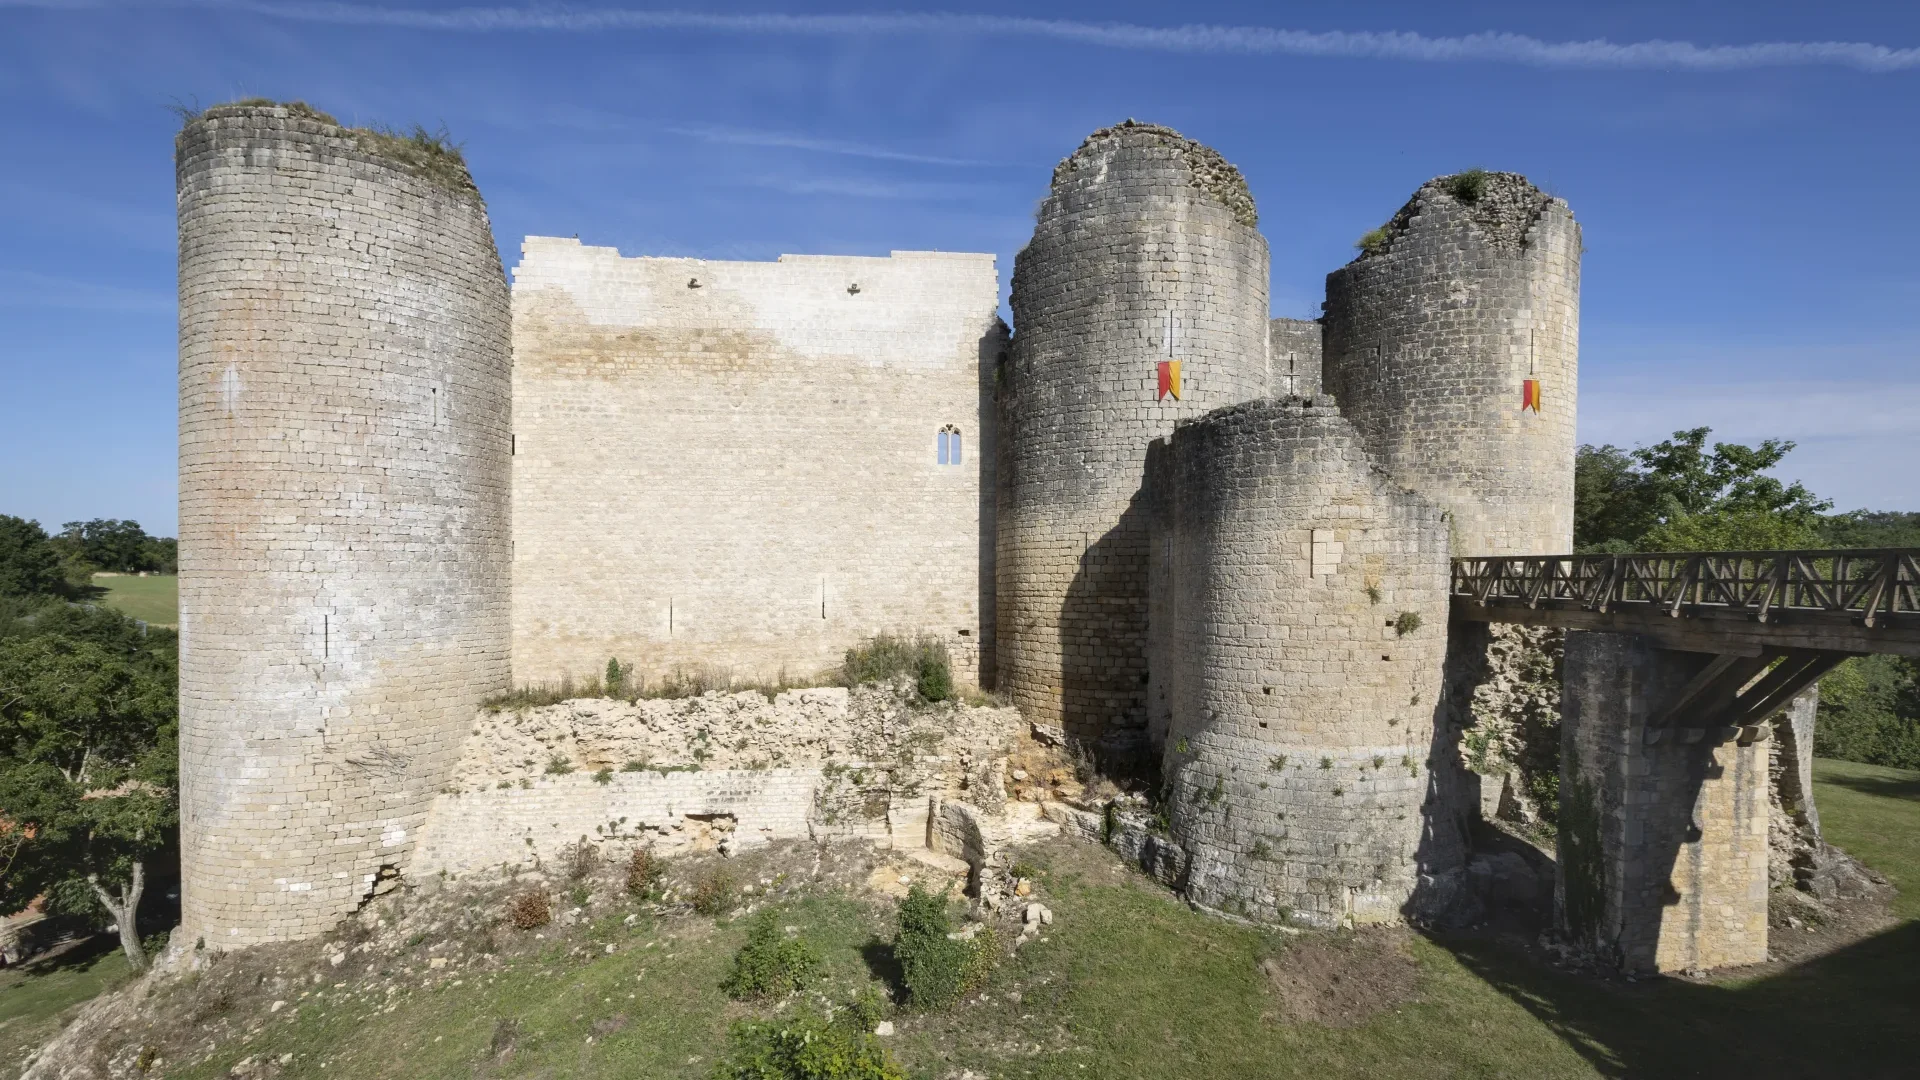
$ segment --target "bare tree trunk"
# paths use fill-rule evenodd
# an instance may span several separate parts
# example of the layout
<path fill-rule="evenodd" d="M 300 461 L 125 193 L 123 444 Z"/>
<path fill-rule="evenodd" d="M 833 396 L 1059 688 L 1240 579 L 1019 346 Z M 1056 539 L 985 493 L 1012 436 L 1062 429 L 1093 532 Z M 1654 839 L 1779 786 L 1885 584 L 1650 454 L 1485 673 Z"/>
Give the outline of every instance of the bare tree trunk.
<path fill-rule="evenodd" d="M 97 875 L 89 875 L 89 882 L 98 897 L 116 921 L 123 950 L 128 958 L 131 969 L 137 973 L 147 968 L 147 959 L 141 944 L 137 927 L 138 906 L 144 889 L 144 863 L 137 859 L 132 862 L 131 880 L 118 899 L 100 885 Z"/>

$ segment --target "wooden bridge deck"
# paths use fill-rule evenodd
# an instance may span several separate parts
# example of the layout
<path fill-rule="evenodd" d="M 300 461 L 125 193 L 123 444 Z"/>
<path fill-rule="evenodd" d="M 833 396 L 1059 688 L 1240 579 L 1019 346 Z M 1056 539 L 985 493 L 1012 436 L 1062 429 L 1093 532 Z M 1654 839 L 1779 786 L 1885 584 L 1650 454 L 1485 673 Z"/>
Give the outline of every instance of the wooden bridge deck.
<path fill-rule="evenodd" d="M 1665 648 L 1743 656 L 1780 655 L 1792 650 L 1854 655 L 1880 653 L 1920 656 L 1920 549 L 1577 555 L 1462 558 L 1453 562 L 1451 592 L 1454 618 L 1645 634 Z"/>

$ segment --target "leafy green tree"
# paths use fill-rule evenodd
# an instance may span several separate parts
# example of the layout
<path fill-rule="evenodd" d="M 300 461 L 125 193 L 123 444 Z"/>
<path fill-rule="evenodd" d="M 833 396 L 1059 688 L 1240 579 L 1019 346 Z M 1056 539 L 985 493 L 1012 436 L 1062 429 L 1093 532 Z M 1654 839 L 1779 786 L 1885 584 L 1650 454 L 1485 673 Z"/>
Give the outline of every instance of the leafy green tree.
<path fill-rule="evenodd" d="M 0 904 L 13 911 L 44 895 L 50 911 L 75 913 L 103 910 L 117 922 L 123 948 L 135 969 L 146 966 L 136 924 L 149 870 L 171 845 L 178 820 L 176 668 L 174 635 L 160 630 L 145 633 L 117 614 L 55 605 L 14 623 L 0 642 Z"/>
<path fill-rule="evenodd" d="M 1920 679 L 1920 674 L 1911 658 L 1875 655 L 1847 660 L 1822 680 L 1819 713 L 1815 728 L 1815 752 L 1822 756 L 1906 769 L 1920 769 Z"/>
<path fill-rule="evenodd" d="M 1887 548 L 1920 547 L 1920 512 L 1870 511 L 1863 509 L 1825 517 L 1820 526 L 1822 546 L 1838 548 Z"/>
<path fill-rule="evenodd" d="M 1610 445 L 1581 447 L 1576 456 L 1575 501 L 1575 549 L 1606 552 L 1654 551 L 1761 550 L 1819 546 L 1823 515 L 1832 502 L 1818 499 L 1799 482 L 1787 484 L 1768 474 L 1796 445 L 1790 441 L 1769 439 L 1755 446 L 1721 442 L 1706 450 L 1709 427 L 1679 431 L 1661 443 L 1628 451 Z"/>
<path fill-rule="evenodd" d="M 82 561 L 100 570 L 128 573 L 158 570 L 160 560 L 165 559 L 164 548 L 155 549 L 158 538 L 150 537 L 136 520 L 94 519 L 89 521 L 64 523 L 60 539 Z"/>
<path fill-rule="evenodd" d="M 0 597 L 48 597 L 60 595 L 66 590 L 59 554 L 38 522 L 0 514 Z"/>

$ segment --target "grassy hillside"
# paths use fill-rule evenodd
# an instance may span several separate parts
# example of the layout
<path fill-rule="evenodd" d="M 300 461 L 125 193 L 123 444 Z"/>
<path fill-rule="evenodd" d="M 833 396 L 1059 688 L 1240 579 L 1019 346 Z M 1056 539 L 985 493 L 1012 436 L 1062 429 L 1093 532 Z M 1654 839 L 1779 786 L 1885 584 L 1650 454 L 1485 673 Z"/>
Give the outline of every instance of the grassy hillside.
<path fill-rule="evenodd" d="M 125 957 L 111 937 L 101 934 L 81 947 L 31 963 L 26 967 L 0 970 L 0 1062 L 9 1067 L 56 1034 L 78 1005 L 125 981 L 129 972 Z"/>
<path fill-rule="evenodd" d="M 1526 941 L 1479 936 L 1281 934 L 1198 915 L 1097 847 L 1055 840 L 1022 855 L 1057 922 L 1004 961 L 985 989 L 944 1015 L 897 1013 L 886 1043 L 915 1076 L 1232 1078 L 1239 1077 L 1911 1076 L 1920 1002 L 1920 774 L 1822 761 L 1819 794 L 1828 833 L 1909 890 L 1899 908 L 1906 920 L 1871 939 L 1781 973 L 1717 982 L 1604 980 L 1556 968 Z M 718 987 L 745 934 L 744 918 L 696 916 L 684 906 L 635 903 L 609 878 L 582 887 L 593 895 L 574 925 L 518 931 L 500 923 L 498 894 L 465 901 L 469 916 L 436 905 L 434 885 L 386 905 L 380 941 L 353 951 L 356 934 L 219 965 L 176 992 L 171 1047 L 158 1072 L 183 1077 L 707 1077 L 725 1048 L 729 1022 L 793 1009 L 728 1002 Z M 825 999 L 843 1002 L 862 986 L 890 984 L 893 901 L 865 886 L 899 873 L 859 851 L 802 847 L 720 863 L 794 930 L 815 942 L 826 960 Z M 224 1030 L 231 1033 L 208 1059 L 181 1052 Z M 674 869 L 684 888 L 713 865 L 686 861 Z"/>
<path fill-rule="evenodd" d="M 145 577 L 131 575 L 97 574 L 91 579 L 94 587 L 106 589 L 99 601 L 129 616 L 159 626 L 176 626 L 178 621 L 178 577 L 171 575 L 152 575 Z"/>

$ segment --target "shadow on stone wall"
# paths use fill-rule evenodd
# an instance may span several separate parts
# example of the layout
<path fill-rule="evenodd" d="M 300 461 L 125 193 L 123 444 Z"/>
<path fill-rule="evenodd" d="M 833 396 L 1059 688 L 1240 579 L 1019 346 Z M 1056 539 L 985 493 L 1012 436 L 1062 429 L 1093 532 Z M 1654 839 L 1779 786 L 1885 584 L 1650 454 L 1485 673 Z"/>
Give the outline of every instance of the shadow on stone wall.
<path fill-rule="evenodd" d="M 1114 527 L 1085 547 L 1058 617 L 1062 642 L 1063 729 L 1093 760 L 1101 772 L 1116 779 L 1147 779 L 1155 769 L 1146 732 L 1148 581 L 1151 521 L 1148 494 L 1137 490 Z"/>
<path fill-rule="evenodd" d="M 1401 912 L 1419 924 L 1458 925 L 1476 920 L 1483 906 L 1470 892 L 1465 869 L 1473 847 L 1473 827 L 1478 818 L 1481 778 L 1466 767 L 1459 748 L 1467 714 L 1461 702 L 1471 700 L 1473 686 L 1458 673 L 1473 669 L 1462 652 L 1485 648 L 1485 634 L 1475 625 L 1451 621 L 1448 630 L 1448 648 L 1440 698 L 1433 704 L 1432 735 L 1426 758 L 1427 791 L 1422 806 L 1422 831 L 1414 854 L 1417 876 L 1414 890 Z"/>
<path fill-rule="evenodd" d="M 1632 984 L 1577 975 L 1544 965 L 1538 956 L 1490 939 L 1432 938 L 1466 968 L 1549 1027 L 1600 1074 L 1611 1077 L 1720 1076 L 1758 1077 L 1904 1077 L 1913 1075 L 1920 1012 L 1920 921 L 1908 923 L 1783 972 L 1736 985 L 1714 985 L 1659 978 Z"/>

